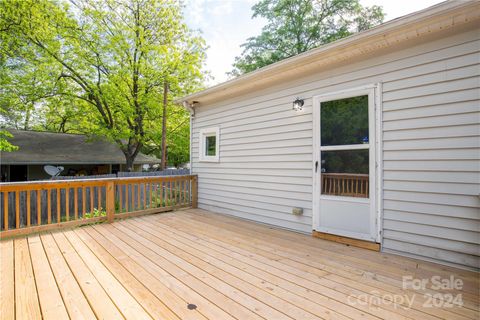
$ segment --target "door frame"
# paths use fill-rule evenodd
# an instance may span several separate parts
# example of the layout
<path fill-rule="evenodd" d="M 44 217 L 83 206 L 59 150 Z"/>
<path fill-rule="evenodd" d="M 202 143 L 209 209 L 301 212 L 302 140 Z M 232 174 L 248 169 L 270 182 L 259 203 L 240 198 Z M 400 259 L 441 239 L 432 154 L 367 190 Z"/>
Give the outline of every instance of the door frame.
<path fill-rule="evenodd" d="M 366 236 L 363 234 L 350 232 L 346 231 L 329 229 L 329 234 L 334 230 L 336 235 L 349 237 L 381 243 L 382 239 L 383 183 L 383 161 L 382 156 L 383 152 L 382 121 L 382 112 L 381 97 L 382 87 L 381 83 L 376 83 L 318 95 L 314 96 L 312 104 L 313 124 L 313 159 L 312 163 L 313 187 L 313 192 L 312 229 L 321 232 L 326 232 L 320 225 L 321 174 L 320 143 L 320 103 L 322 102 L 364 95 L 369 95 L 369 148 L 373 150 L 374 157 L 370 157 L 369 162 L 369 174 L 374 176 L 370 179 L 369 188 L 370 200 L 360 198 L 342 197 L 344 198 L 324 196 L 323 197 L 334 200 L 365 203 L 366 201 L 370 201 L 370 235 Z M 370 126 L 374 127 L 373 131 Z"/>

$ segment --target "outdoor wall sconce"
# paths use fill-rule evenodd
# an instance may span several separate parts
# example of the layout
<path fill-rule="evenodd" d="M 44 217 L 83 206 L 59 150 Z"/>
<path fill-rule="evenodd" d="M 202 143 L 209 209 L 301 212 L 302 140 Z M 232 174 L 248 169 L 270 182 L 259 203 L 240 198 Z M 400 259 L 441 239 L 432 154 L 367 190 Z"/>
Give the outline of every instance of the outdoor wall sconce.
<path fill-rule="evenodd" d="M 293 103 L 293 110 L 297 111 L 301 111 L 303 110 L 304 100 L 297 97 L 295 101 Z"/>

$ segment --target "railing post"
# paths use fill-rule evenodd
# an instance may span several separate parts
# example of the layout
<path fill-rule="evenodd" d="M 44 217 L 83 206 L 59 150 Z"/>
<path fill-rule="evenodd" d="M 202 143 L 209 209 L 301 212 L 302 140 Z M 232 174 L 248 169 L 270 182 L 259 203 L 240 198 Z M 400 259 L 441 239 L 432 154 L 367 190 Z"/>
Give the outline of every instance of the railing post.
<path fill-rule="evenodd" d="M 191 207 L 194 208 L 198 208 L 198 196 L 197 192 L 198 186 L 198 179 L 197 175 L 193 175 L 195 176 L 192 176 L 191 185 Z"/>
<path fill-rule="evenodd" d="M 114 181 L 108 181 L 106 187 L 106 209 L 107 221 L 110 223 L 114 221 L 115 207 L 115 190 Z"/>

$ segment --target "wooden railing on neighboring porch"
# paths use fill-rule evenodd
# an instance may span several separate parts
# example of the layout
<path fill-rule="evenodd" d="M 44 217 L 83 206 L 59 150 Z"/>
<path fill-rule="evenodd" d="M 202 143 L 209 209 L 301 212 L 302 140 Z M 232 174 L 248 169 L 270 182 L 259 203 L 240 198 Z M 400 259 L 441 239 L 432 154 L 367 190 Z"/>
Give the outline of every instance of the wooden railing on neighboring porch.
<path fill-rule="evenodd" d="M 322 173 L 322 194 L 327 195 L 368 198 L 369 196 L 369 174 L 327 173 Z"/>
<path fill-rule="evenodd" d="M 6 183 L 0 184 L 0 237 L 6 237 L 26 234 L 64 227 L 71 227 L 84 224 L 106 221 L 112 222 L 116 218 L 124 218 L 144 214 L 162 212 L 184 207 L 197 207 L 197 175 L 192 175 L 179 176 L 142 177 L 53 181 Z"/>

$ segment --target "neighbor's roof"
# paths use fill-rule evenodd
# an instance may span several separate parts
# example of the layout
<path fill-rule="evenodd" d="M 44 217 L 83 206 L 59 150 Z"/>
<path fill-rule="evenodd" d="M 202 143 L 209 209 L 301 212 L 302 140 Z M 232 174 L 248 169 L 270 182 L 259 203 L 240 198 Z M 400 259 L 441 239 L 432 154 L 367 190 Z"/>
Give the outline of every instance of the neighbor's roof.
<path fill-rule="evenodd" d="M 12 152 L 2 152 L 0 158 L 0 163 L 12 165 L 17 164 L 55 165 L 64 164 L 123 164 L 126 162 L 125 157 L 117 145 L 101 139 L 97 139 L 89 141 L 85 135 L 32 131 L 28 131 L 7 129 L 14 136 L 8 141 L 20 148 L 16 151 Z M 155 164 L 160 162 L 159 159 L 139 153 L 135 160 L 135 164 Z"/>
<path fill-rule="evenodd" d="M 308 75 L 359 59 L 370 57 L 382 49 L 392 49 L 401 48 L 401 45 L 419 43 L 429 36 L 447 35 L 449 30 L 478 27 L 478 22 L 480 18 L 480 1 L 446 1 L 425 9 L 390 21 L 370 29 L 322 46 L 243 75 L 233 79 L 177 100 L 178 103 L 185 102 L 191 104 L 196 102 L 195 106 L 235 97 L 247 93 L 279 84 L 283 81 L 295 79 L 302 76 Z"/>

